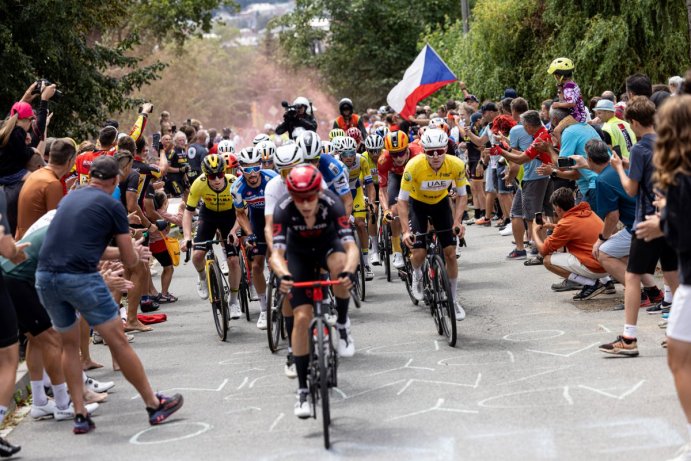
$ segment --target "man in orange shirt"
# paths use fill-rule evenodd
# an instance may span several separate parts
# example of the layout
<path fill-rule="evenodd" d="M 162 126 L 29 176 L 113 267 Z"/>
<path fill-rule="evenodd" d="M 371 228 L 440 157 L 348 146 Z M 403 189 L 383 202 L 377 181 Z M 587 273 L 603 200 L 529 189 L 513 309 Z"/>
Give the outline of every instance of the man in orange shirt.
<path fill-rule="evenodd" d="M 559 220 L 557 224 L 545 223 L 541 225 L 535 222 L 533 228 L 533 238 L 539 252 L 544 258 L 544 264 L 545 268 L 565 279 L 562 283 L 553 285 L 552 289 L 556 291 L 565 291 L 576 285 L 582 285 L 581 292 L 573 297 L 574 301 L 587 300 L 605 291 L 605 283 L 609 276 L 592 254 L 593 246 L 597 241 L 603 225 L 602 221 L 586 202 L 575 205 L 574 192 L 566 188 L 559 188 L 552 194 L 550 201 Z M 541 229 L 553 229 L 552 235 L 543 241 L 539 234 Z M 561 253 L 557 251 L 565 246 L 567 253 Z"/>

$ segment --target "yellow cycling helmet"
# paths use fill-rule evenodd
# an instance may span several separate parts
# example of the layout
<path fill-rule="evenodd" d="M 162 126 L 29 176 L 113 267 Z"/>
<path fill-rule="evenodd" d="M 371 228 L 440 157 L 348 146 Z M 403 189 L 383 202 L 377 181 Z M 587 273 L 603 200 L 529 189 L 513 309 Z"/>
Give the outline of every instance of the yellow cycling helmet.
<path fill-rule="evenodd" d="M 341 137 L 345 137 L 346 135 L 345 131 L 339 128 L 334 128 L 336 129 L 332 129 L 329 133 L 329 141 L 333 141 L 333 138 L 341 136 Z"/>
<path fill-rule="evenodd" d="M 402 131 L 390 131 L 386 136 L 384 143 L 384 148 L 388 151 L 394 153 L 400 152 L 404 150 L 408 147 L 409 140 L 407 135 Z"/>
<path fill-rule="evenodd" d="M 574 64 L 569 58 L 561 57 L 553 60 L 548 69 L 548 74 L 555 74 L 559 75 L 568 74 L 572 73 L 574 69 Z"/>
<path fill-rule="evenodd" d="M 202 171 L 207 175 L 214 175 L 224 173 L 226 168 L 226 163 L 224 158 L 220 155 L 215 154 L 211 154 L 204 157 L 202 164 Z"/>

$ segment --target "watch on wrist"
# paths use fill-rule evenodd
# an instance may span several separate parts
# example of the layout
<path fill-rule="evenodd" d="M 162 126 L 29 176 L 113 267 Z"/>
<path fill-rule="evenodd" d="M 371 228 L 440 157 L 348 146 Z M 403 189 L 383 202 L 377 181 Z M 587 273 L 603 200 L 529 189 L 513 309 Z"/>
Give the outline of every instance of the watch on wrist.
<path fill-rule="evenodd" d="M 557 175 L 557 171 L 555 170 L 553 170 L 550 175 L 551 179 L 552 177 L 553 179 L 558 177 Z"/>

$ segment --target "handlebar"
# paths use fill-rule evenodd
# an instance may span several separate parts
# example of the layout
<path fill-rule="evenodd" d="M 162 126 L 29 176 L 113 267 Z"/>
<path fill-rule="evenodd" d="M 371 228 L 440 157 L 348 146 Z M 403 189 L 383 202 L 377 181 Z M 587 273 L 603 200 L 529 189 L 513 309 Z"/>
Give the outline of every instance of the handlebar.
<path fill-rule="evenodd" d="M 319 280 L 317 281 L 312 281 L 296 282 L 292 285 L 297 288 L 314 288 L 326 286 L 331 286 L 340 284 L 340 281 L 336 280 Z"/>

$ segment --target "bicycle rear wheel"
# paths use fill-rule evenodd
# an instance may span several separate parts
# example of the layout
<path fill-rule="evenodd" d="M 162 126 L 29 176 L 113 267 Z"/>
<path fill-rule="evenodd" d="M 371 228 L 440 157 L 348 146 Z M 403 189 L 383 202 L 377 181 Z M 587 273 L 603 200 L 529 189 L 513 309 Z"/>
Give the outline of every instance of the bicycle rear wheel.
<path fill-rule="evenodd" d="M 267 334 L 269 346 L 271 352 L 277 352 L 280 340 L 284 336 L 283 329 L 282 303 L 283 299 L 277 288 L 278 279 L 272 272 L 267 288 Z"/>
<path fill-rule="evenodd" d="M 413 271 L 412 264 L 410 260 L 406 251 L 404 249 L 404 254 L 403 254 L 405 265 L 404 269 L 398 271 L 399 273 L 399 277 L 403 280 L 406 287 L 406 290 L 412 303 L 417 306 L 420 302 L 413 296 L 412 289 L 412 277 Z"/>
<path fill-rule="evenodd" d="M 226 341 L 228 330 L 229 314 L 226 300 L 224 295 L 222 275 L 219 265 L 215 262 L 208 267 L 207 276 L 210 288 L 209 299 L 211 303 L 215 326 L 218 334 L 221 341 Z"/>
<path fill-rule="evenodd" d="M 390 260 L 392 252 L 391 249 L 391 242 L 390 229 L 388 224 L 382 224 L 383 228 L 381 233 L 382 237 L 380 244 L 380 252 L 381 254 L 380 259 L 383 259 L 385 268 L 386 277 L 388 282 L 392 282 L 391 267 L 391 260 Z"/>
<path fill-rule="evenodd" d="M 318 352 L 317 357 L 318 361 L 319 373 L 318 384 L 319 382 L 319 392 L 321 401 L 324 445 L 326 449 L 330 449 L 330 436 L 329 432 L 330 420 L 330 405 L 329 386 L 330 374 L 327 363 L 328 359 L 325 355 L 325 350 L 331 352 L 326 343 L 327 339 L 324 335 L 324 324 L 321 318 L 317 318 L 315 324 L 317 331 L 317 343 L 316 347 Z"/>
<path fill-rule="evenodd" d="M 450 283 L 448 277 L 442 258 L 437 255 L 434 258 L 433 263 L 436 268 L 437 277 L 435 279 L 435 289 L 437 300 L 437 308 L 441 325 L 449 346 L 454 347 L 457 340 L 457 328 L 454 303 L 450 287 Z"/>
<path fill-rule="evenodd" d="M 364 255 L 360 252 L 360 258 L 359 275 L 361 288 L 360 293 L 360 300 L 364 302 L 366 295 L 366 287 L 365 264 Z M 357 305 L 355 306 L 359 308 L 361 306 Z"/>

